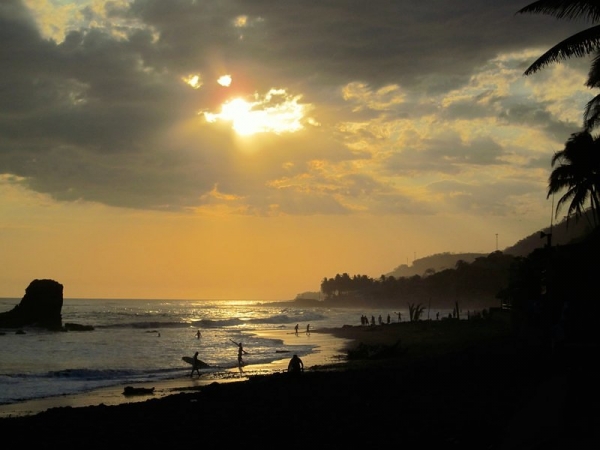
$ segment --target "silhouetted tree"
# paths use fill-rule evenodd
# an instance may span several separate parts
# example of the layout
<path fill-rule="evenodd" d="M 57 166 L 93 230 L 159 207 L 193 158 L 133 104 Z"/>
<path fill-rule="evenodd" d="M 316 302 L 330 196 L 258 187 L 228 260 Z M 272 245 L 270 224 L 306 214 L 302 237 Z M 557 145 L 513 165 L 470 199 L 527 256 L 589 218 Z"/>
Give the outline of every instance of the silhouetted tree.
<path fill-rule="evenodd" d="M 600 144 L 598 138 L 593 138 L 587 130 L 571 135 L 563 150 L 555 153 L 552 159 L 553 170 L 549 178 L 548 191 L 548 197 L 561 191 L 566 190 L 565 194 L 560 198 L 556 206 L 556 216 L 565 203 L 570 202 L 568 210 L 568 217 L 574 214 L 577 219 L 584 213 L 588 200 L 591 206 L 593 224 L 594 228 L 599 224 L 600 204 L 599 192 L 600 186 Z"/>
<path fill-rule="evenodd" d="M 533 74 L 550 64 L 574 57 L 583 57 L 593 53 L 594 57 L 586 85 L 591 88 L 600 87 L 600 25 L 595 25 L 563 40 L 546 52 L 527 68 L 525 75 Z M 574 20 L 584 18 L 593 23 L 598 23 L 600 19 L 600 2 L 593 0 L 584 1 L 570 0 L 538 0 L 521 9 L 516 13 L 527 13 L 551 15 L 559 19 Z M 584 113 L 584 130 L 588 131 L 595 127 L 600 120 L 600 95 L 590 100 L 586 106 Z"/>
<path fill-rule="evenodd" d="M 409 303 L 408 305 L 409 309 L 409 318 L 411 322 L 415 321 L 419 321 L 422 314 L 425 308 L 422 304 Z"/>

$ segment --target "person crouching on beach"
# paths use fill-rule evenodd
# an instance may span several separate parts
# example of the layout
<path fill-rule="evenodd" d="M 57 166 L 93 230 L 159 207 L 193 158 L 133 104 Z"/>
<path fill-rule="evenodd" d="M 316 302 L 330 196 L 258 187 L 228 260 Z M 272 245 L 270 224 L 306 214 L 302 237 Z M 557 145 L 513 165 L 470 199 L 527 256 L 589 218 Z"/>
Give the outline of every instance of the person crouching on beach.
<path fill-rule="evenodd" d="M 295 354 L 294 354 L 290 361 L 288 365 L 288 372 L 293 373 L 299 373 L 303 372 L 304 368 L 304 365 L 302 360 Z"/>

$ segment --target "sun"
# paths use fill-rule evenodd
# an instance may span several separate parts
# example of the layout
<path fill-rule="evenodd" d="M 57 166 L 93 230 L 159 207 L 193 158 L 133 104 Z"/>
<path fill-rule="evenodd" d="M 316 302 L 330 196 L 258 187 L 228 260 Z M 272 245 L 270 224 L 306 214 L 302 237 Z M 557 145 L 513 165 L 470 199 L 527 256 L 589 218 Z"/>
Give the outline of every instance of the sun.
<path fill-rule="evenodd" d="M 300 103 L 301 96 L 291 96 L 283 89 L 271 89 L 267 94 L 261 97 L 256 93 L 251 101 L 238 97 L 222 103 L 220 113 L 202 112 L 207 122 L 212 123 L 219 121 L 225 121 L 230 122 L 233 130 L 239 135 L 248 136 L 260 133 L 272 133 L 279 134 L 296 132 L 303 128 L 302 122 L 310 105 Z"/>

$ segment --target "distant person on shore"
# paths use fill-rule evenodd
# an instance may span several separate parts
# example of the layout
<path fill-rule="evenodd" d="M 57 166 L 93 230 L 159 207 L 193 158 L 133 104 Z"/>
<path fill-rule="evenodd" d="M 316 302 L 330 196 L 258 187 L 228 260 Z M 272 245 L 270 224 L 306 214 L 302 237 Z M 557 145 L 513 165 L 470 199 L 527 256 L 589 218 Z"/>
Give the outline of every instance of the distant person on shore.
<path fill-rule="evenodd" d="M 372 314 L 371 319 L 371 325 L 374 326 L 375 324 L 375 318 Z"/>
<path fill-rule="evenodd" d="M 306 334 L 309 335 L 310 335 L 310 324 L 307 324 L 306 329 Z"/>
<path fill-rule="evenodd" d="M 295 327 L 295 334 L 298 335 L 299 324 L 296 324 Z"/>
<path fill-rule="evenodd" d="M 190 377 L 193 377 L 195 371 L 198 375 L 199 376 L 201 375 L 199 371 L 198 352 L 196 351 L 193 357 L 193 361 L 191 374 Z"/>
<path fill-rule="evenodd" d="M 380 314 L 378 317 L 378 321 L 379 325 L 382 325 L 383 323 L 382 317 Z"/>
<path fill-rule="evenodd" d="M 387 324 L 390 324 L 391 320 L 390 314 L 388 312 L 387 319 Z"/>
<path fill-rule="evenodd" d="M 288 372 L 291 373 L 299 373 L 303 372 L 304 368 L 304 365 L 302 360 L 295 354 L 294 354 L 290 361 L 288 365 Z"/>
<path fill-rule="evenodd" d="M 201 335 L 201 333 L 199 329 L 198 329 L 196 334 L 196 338 L 199 339 L 200 339 Z"/>
<path fill-rule="evenodd" d="M 402 313 L 400 312 L 396 313 L 398 314 L 398 322 L 400 323 L 402 320 Z"/>

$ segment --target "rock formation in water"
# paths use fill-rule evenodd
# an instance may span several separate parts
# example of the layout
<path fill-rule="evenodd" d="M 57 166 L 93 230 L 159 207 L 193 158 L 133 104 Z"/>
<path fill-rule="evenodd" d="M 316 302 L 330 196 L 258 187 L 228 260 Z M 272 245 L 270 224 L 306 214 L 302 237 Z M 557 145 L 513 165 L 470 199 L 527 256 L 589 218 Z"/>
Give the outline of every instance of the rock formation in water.
<path fill-rule="evenodd" d="M 54 330 L 63 330 L 61 313 L 63 302 L 63 285 L 53 280 L 47 279 L 36 280 L 32 281 L 26 289 L 25 294 L 20 303 L 11 310 L 0 314 L 0 328 L 19 328 L 27 326 L 32 326 Z"/>

